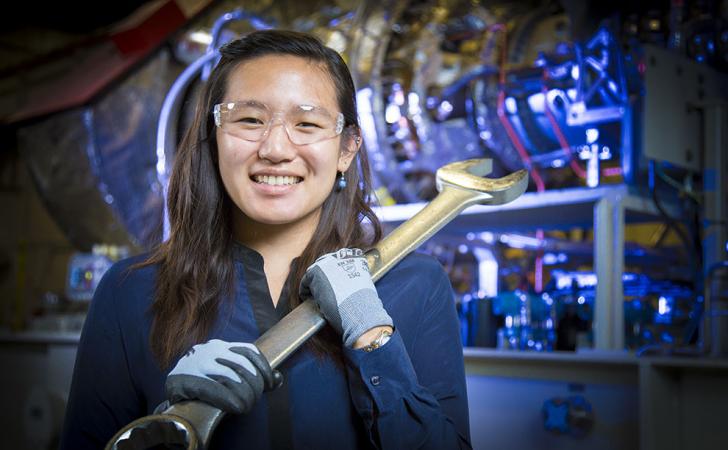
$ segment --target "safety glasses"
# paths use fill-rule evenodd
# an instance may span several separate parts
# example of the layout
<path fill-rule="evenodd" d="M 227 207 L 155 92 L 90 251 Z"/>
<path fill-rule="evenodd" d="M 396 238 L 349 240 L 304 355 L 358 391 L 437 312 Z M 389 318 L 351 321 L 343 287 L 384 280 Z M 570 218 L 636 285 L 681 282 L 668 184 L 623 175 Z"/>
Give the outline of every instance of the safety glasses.
<path fill-rule="evenodd" d="M 258 142 L 266 138 L 275 123 L 280 123 L 284 128 L 291 142 L 297 145 L 305 145 L 312 144 L 336 137 L 344 130 L 344 118 L 342 112 L 335 115 L 323 108 L 310 105 L 297 105 L 286 111 L 272 111 L 264 104 L 254 101 L 220 103 L 214 106 L 213 113 L 216 126 L 229 135 L 251 142 Z"/>

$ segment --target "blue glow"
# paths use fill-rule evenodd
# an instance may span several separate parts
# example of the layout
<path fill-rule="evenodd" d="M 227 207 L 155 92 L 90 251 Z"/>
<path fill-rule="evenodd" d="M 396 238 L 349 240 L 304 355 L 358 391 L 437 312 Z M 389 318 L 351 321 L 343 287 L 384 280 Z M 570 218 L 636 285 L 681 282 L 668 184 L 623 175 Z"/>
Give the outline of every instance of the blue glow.
<path fill-rule="evenodd" d="M 577 303 L 581 305 L 583 305 L 586 301 L 585 297 L 583 296 L 579 296 L 577 300 Z"/>
<path fill-rule="evenodd" d="M 467 245 L 463 244 L 462 244 L 458 246 L 458 249 L 459 253 L 463 254 L 467 253 L 468 249 Z"/>
<path fill-rule="evenodd" d="M 571 71 L 571 76 L 574 80 L 578 80 L 580 75 L 579 66 L 577 65 L 573 65 Z"/>
<path fill-rule="evenodd" d="M 548 293 L 543 293 L 542 296 L 542 298 L 546 304 L 550 306 L 553 304 L 553 300 L 549 295 Z"/>
<path fill-rule="evenodd" d="M 363 139 L 366 144 L 367 151 L 372 158 L 375 164 L 375 170 L 383 170 L 385 166 L 385 162 L 383 156 L 379 150 L 379 147 L 374 117 L 371 106 L 372 89 L 367 87 L 362 89 L 357 92 L 357 104 L 359 112 L 359 118 Z"/>
<path fill-rule="evenodd" d="M 617 86 L 617 85 L 613 80 L 609 80 L 607 84 L 608 84 L 609 89 L 614 93 L 616 94 L 618 89 Z"/>
<path fill-rule="evenodd" d="M 599 137 L 599 130 L 595 128 L 590 128 L 586 130 L 586 139 L 588 144 L 591 144 L 597 141 Z"/>
<path fill-rule="evenodd" d="M 505 100 L 505 106 L 508 113 L 512 114 L 516 114 L 517 112 L 517 105 L 516 100 L 512 97 L 507 97 Z"/>
<path fill-rule="evenodd" d="M 386 106 L 385 115 L 385 119 L 388 123 L 392 124 L 397 122 L 401 118 L 401 113 L 398 105 L 394 104 L 390 104 Z"/>
<path fill-rule="evenodd" d="M 590 144 L 592 145 L 590 157 L 587 164 L 587 176 L 586 183 L 588 187 L 593 188 L 599 185 L 599 169 L 598 144 Z"/>
<path fill-rule="evenodd" d="M 559 168 L 564 166 L 565 164 L 564 160 L 560 159 L 556 159 L 551 162 L 551 166 L 555 168 Z"/>
<path fill-rule="evenodd" d="M 437 114 L 440 119 L 446 119 L 450 114 L 453 110 L 453 105 L 449 102 L 447 100 L 443 100 L 440 104 L 437 109 Z"/>
<path fill-rule="evenodd" d="M 571 288 L 573 279 L 574 281 L 575 279 L 579 288 L 592 287 L 597 285 L 597 277 L 593 272 L 577 273 L 574 272 L 570 273 L 558 270 L 553 271 L 553 276 L 556 280 L 556 289 L 566 289 Z"/>
<path fill-rule="evenodd" d="M 495 242 L 495 235 L 491 232 L 483 232 L 481 233 L 480 234 L 480 239 L 481 239 L 486 243 L 491 244 Z"/>
<path fill-rule="evenodd" d="M 661 315 L 665 315 L 670 313 L 672 308 L 671 307 L 670 303 L 666 297 L 662 296 L 660 296 L 658 300 L 658 313 Z"/>
<path fill-rule="evenodd" d="M 499 237 L 500 242 L 507 245 L 512 248 L 540 248 L 542 244 L 541 240 L 537 238 L 533 237 L 514 234 L 504 234 Z"/>
<path fill-rule="evenodd" d="M 529 96 L 527 100 L 530 108 L 533 112 L 540 113 L 544 112 L 545 103 L 545 98 L 543 93 L 538 92 Z"/>
<path fill-rule="evenodd" d="M 602 160 L 606 160 L 611 159 L 612 156 L 610 148 L 607 146 L 603 146 L 599 154 L 599 159 Z"/>
<path fill-rule="evenodd" d="M 409 114 L 415 115 L 421 112 L 419 101 L 419 97 L 417 93 L 412 92 L 407 95 L 408 101 L 408 110 Z"/>
<path fill-rule="evenodd" d="M 588 160 L 591 156 L 591 152 L 589 147 L 585 145 L 580 148 L 579 153 L 579 158 L 582 160 Z"/>

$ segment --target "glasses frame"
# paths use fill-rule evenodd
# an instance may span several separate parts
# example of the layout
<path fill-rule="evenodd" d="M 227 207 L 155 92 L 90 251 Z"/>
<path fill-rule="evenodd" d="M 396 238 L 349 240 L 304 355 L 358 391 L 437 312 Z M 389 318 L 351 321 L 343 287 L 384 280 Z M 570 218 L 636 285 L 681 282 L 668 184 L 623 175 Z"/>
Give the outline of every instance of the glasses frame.
<path fill-rule="evenodd" d="M 284 117 L 286 112 L 278 110 L 272 113 L 271 118 L 268 122 L 260 138 L 255 140 L 240 138 L 249 142 L 261 142 L 267 138 L 277 118 L 283 127 L 290 142 L 296 145 L 310 145 L 339 136 L 343 132 L 345 121 L 343 113 L 339 112 L 336 116 L 336 122 L 333 136 L 320 139 L 320 140 L 303 144 L 296 143 L 292 138 Z M 214 105 L 213 110 L 213 115 L 215 126 L 223 130 L 222 113 L 223 105 L 245 103 L 247 102 L 223 102 Z M 327 111 L 323 108 L 305 104 L 296 106 L 303 108 L 307 107 L 321 109 Z M 268 108 L 264 105 L 267 110 Z"/>

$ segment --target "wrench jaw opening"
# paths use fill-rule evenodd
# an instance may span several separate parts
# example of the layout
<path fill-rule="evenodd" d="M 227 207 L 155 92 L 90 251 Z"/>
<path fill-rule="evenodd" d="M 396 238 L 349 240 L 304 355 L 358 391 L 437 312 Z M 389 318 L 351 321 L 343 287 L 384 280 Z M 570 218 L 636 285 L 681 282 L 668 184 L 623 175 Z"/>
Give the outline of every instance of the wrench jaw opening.
<path fill-rule="evenodd" d="M 496 205 L 503 204 L 513 201 L 525 192 L 528 186 L 528 173 L 524 168 L 501 178 L 484 178 L 492 172 L 492 159 L 471 159 L 452 163 L 438 169 L 436 176 L 437 184 L 437 189 L 441 192 L 448 187 L 467 190 L 473 192 L 478 192 L 483 195 L 473 198 L 472 204 L 479 204 Z"/>
<path fill-rule="evenodd" d="M 182 450 L 200 450 L 199 442 L 195 428 L 189 421 L 179 416 L 168 414 L 158 414 L 141 418 L 131 423 L 118 432 L 108 443 L 104 450 L 133 450 L 159 448 Z"/>

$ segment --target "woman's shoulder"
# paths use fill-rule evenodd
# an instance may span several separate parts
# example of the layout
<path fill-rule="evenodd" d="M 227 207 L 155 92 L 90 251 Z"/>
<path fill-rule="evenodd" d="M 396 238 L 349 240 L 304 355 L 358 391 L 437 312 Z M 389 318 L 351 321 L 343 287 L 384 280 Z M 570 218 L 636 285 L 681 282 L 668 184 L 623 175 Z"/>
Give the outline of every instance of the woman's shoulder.
<path fill-rule="evenodd" d="M 452 315 L 450 309 L 454 309 L 452 290 L 448 275 L 443 267 L 435 257 L 420 253 L 412 253 L 395 266 L 376 284 L 377 290 L 383 303 L 406 342 L 412 343 L 421 330 L 421 324 L 448 320 Z"/>
<path fill-rule="evenodd" d="M 417 252 L 412 252 L 407 256 L 390 271 L 398 277 L 414 276 L 412 277 L 425 278 L 435 281 L 441 281 L 442 278 L 447 278 L 446 272 L 440 262 L 434 257 L 428 254 Z"/>
<path fill-rule="evenodd" d="M 413 252 L 407 256 L 390 270 L 381 280 L 377 285 L 402 287 L 406 285 L 409 290 L 415 290 L 423 294 L 438 289 L 445 288 L 449 289 L 449 279 L 443 267 L 435 257 L 423 253 Z"/>
<path fill-rule="evenodd" d="M 155 264 L 139 265 L 148 259 L 149 254 L 141 254 L 117 261 L 105 272 L 96 289 L 93 302 L 103 302 L 112 301 L 117 303 L 123 300 L 124 303 L 139 302 L 147 303 L 149 294 L 153 292 L 155 276 L 157 268 Z"/>
<path fill-rule="evenodd" d="M 146 264 L 142 265 L 149 257 L 149 253 L 145 253 L 122 259 L 115 262 L 104 274 L 102 281 L 108 284 L 112 284 L 118 287 L 127 284 L 136 284 L 146 280 L 153 281 L 156 271 L 156 264 Z"/>

